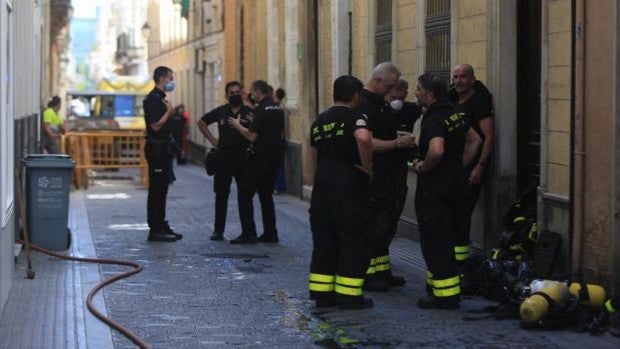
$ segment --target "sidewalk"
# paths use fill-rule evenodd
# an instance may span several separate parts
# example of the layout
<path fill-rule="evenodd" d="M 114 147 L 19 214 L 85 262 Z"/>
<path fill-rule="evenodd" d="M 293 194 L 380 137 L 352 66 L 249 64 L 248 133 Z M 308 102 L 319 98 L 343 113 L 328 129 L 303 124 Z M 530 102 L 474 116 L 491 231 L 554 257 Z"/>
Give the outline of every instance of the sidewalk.
<path fill-rule="evenodd" d="M 527 331 L 520 329 L 517 320 L 485 320 L 468 322 L 461 320 L 467 310 L 480 308 L 491 303 L 480 299 L 465 299 L 461 311 L 422 311 L 414 303 L 424 293 L 425 269 L 418 243 L 404 237 L 397 237 L 393 243 L 392 254 L 396 273 L 407 277 L 407 285 L 384 294 L 368 293 L 375 302 L 375 308 L 359 311 L 315 310 L 308 298 L 307 284 L 308 266 L 312 245 L 308 219 L 308 204 L 291 196 L 277 195 L 275 199 L 281 242 L 275 245 L 263 244 L 242 246 L 208 240 L 213 228 L 213 206 L 212 177 L 206 177 L 202 168 L 193 166 L 176 167 L 177 181 L 169 190 L 168 218 L 177 231 L 184 234 L 183 240 L 173 243 L 148 243 L 145 216 L 146 190 L 126 181 L 100 180 L 87 190 L 73 192 L 71 198 L 71 227 L 74 235 L 73 254 L 132 260 L 144 265 L 144 272 L 105 288 L 98 308 L 143 338 L 155 348 L 219 348 L 223 347 L 312 348 L 318 340 L 326 346 L 353 343 L 357 346 L 390 348 L 431 347 L 606 348 L 619 347 L 620 340 L 607 334 L 600 337 L 561 331 Z M 24 257 L 20 258 L 9 301 L 0 321 L 0 348 L 130 348 L 135 346 L 118 333 L 113 332 L 93 318 L 84 305 L 85 295 L 96 282 L 127 269 L 114 266 L 99 266 L 54 260 L 35 252 L 34 268 L 37 274 L 34 280 L 25 279 Z M 234 238 L 240 232 L 234 187 L 230 195 L 226 239 Z M 259 205 L 255 204 L 257 228 L 262 231 Z"/>

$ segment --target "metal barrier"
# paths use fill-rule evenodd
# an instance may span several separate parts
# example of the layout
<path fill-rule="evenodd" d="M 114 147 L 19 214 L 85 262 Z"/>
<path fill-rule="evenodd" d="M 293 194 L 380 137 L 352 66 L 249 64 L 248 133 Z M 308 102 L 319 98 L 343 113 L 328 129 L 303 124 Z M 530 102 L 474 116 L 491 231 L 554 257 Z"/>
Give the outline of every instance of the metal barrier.
<path fill-rule="evenodd" d="M 69 132 L 63 135 L 61 142 L 61 151 L 71 156 L 76 164 L 74 171 L 74 180 L 76 188 L 81 188 L 88 184 L 88 176 L 90 171 L 96 169 L 107 169 L 138 168 L 140 172 L 140 182 L 144 185 L 148 185 L 148 167 L 143 151 L 146 139 L 143 132 L 119 131 L 92 131 L 88 132 Z"/>

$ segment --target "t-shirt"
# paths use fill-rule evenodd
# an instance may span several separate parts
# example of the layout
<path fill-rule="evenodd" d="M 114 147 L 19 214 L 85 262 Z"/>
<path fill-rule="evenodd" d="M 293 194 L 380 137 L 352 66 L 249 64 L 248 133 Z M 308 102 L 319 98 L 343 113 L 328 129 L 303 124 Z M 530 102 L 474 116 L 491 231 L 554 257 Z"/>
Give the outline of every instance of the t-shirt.
<path fill-rule="evenodd" d="M 64 124 L 64 120 L 57 114 L 53 108 L 49 107 L 44 110 L 43 115 L 43 122 L 49 125 L 55 132 L 59 132 L 59 127 Z"/>
<path fill-rule="evenodd" d="M 459 199 L 465 184 L 462 174 L 462 159 L 466 133 L 469 127 L 461 114 L 454 113 L 453 106 L 449 103 L 437 102 L 428 108 L 422 119 L 419 147 L 421 158 L 424 159 L 429 149 L 430 142 L 433 138 L 440 137 L 444 139 L 444 153 L 439 163 L 432 169 L 418 175 L 417 189 L 441 198 L 446 201 L 453 202 Z"/>
<path fill-rule="evenodd" d="M 146 125 L 147 135 L 148 137 L 163 140 L 169 140 L 171 135 L 171 126 L 172 122 L 169 118 L 159 131 L 154 131 L 150 125 L 159 121 L 166 112 L 166 106 L 164 102 L 166 96 L 165 92 L 155 87 L 145 98 L 143 101 L 143 105 L 145 116 L 144 116 Z"/>
<path fill-rule="evenodd" d="M 254 111 L 254 118 L 250 127 L 250 131 L 258 134 L 257 138 L 254 143 L 256 147 L 256 154 L 258 158 L 269 158 L 273 156 L 279 156 L 280 150 L 282 144 L 281 140 L 283 135 L 284 127 L 284 112 L 282 107 L 267 97 L 263 99 L 259 105 Z"/>
<path fill-rule="evenodd" d="M 333 106 L 319 115 L 316 120 L 312 123 L 310 135 L 310 143 L 317 151 L 317 163 L 340 162 L 352 166 L 361 164 L 357 142 L 354 136 L 355 131 L 359 129 L 367 129 L 367 117 L 346 106 Z"/>
<path fill-rule="evenodd" d="M 363 89 L 361 95 L 361 102 L 358 111 L 368 117 L 368 128 L 373 134 L 373 138 L 384 140 L 393 140 L 397 138 L 397 132 L 395 124 L 389 114 L 389 106 L 383 97 L 377 95 L 366 89 Z M 395 170 L 399 162 L 399 154 L 395 151 L 387 151 L 373 154 L 373 171 L 374 175 L 373 182 L 373 187 L 391 182 L 395 174 Z"/>
<path fill-rule="evenodd" d="M 249 125 L 248 115 L 253 111 L 251 109 L 245 106 L 241 106 L 237 113 L 234 114 L 230 105 L 226 104 L 218 107 L 207 113 L 200 119 L 207 125 L 217 122 L 219 134 L 218 145 L 218 149 L 238 149 L 245 148 L 249 143 L 241 134 L 228 123 L 228 118 L 231 117 L 235 118 L 240 117 L 242 125 L 246 127 Z"/>
<path fill-rule="evenodd" d="M 455 111 L 459 113 L 463 113 L 463 116 L 470 127 L 474 128 L 481 138 L 484 140 L 484 136 L 478 124 L 480 120 L 494 116 L 494 112 L 492 99 L 492 95 L 484 85 L 480 82 L 476 81 L 473 87 L 476 91 L 464 102 L 458 105 L 458 95 L 453 94 L 451 98 L 453 103 L 455 106 Z"/>
<path fill-rule="evenodd" d="M 187 120 L 182 114 L 178 113 L 174 113 L 170 118 L 171 122 L 171 131 L 172 135 L 177 143 L 180 144 L 186 124 L 187 124 Z"/>

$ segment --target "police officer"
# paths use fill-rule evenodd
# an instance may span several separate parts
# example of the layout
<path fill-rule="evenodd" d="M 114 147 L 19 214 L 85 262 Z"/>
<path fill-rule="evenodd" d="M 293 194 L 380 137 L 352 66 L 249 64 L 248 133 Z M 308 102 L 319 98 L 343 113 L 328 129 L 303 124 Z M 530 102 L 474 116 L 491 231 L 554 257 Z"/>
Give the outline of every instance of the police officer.
<path fill-rule="evenodd" d="M 415 202 L 422 251 L 427 265 L 427 281 L 432 293 L 430 297 L 418 300 L 418 306 L 422 308 L 458 309 L 460 305 L 460 281 L 454 251 L 454 233 L 455 217 L 465 186 L 461 170 L 464 164 L 470 161 L 481 142 L 475 131 L 469 127 L 460 114 L 454 113 L 452 104 L 447 101 L 446 82 L 437 75 L 426 73 L 419 77 L 415 93 L 418 103 L 427 109 L 422 120 L 419 144 L 420 158 L 414 161 L 414 170 L 418 175 Z"/>
<path fill-rule="evenodd" d="M 257 80 L 252 83 L 251 94 L 259 104 L 255 109 L 251 125 L 247 128 L 241 122 L 240 117 L 228 119 L 230 124 L 246 139 L 252 144 L 248 149 L 244 163 L 239 198 L 239 206 L 242 231 L 241 235 L 230 242 L 233 244 L 240 244 L 261 242 L 270 243 L 275 243 L 279 240 L 278 236 L 273 198 L 273 193 L 277 167 L 282 153 L 281 148 L 281 139 L 284 129 L 284 113 L 281 106 L 273 102 L 269 96 L 271 87 L 263 80 Z M 257 239 L 253 213 L 252 197 L 258 192 L 261 207 L 264 231 L 263 235 Z"/>
<path fill-rule="evenodd" d="M 373 168 L 374 178 L 370 186 L 366 202 L 368 213 L 371 217 L 370 235 L 372 252 L 364 288 L 369 291 L 389 291 L 391 284 L 389 254 L 389 244 L 391 240 L 389 229 L 391 224 L 393 212 L 393 184 L 399 150 L 413 146 L 414 141 L 413 134 L 399 138 L 394 124 L 388 116 L 389 110 L 385 97 L 392 88 L 397 84 L 400 73 L 396 66 L 389 62 L 380 63 L 374 70 L 371 79 L 367 83 L 361 94 L 361 102 L 358 111 L 366 115 L 369 120 L 368 124 L 373 136 L 374 163 Z M 396 281 L 398 285 L 403 281 Z"/>
<path fill-rule="evenodd" d="M 482 146 L 472 163 L 465 168 L 465 176 L 468 183 L 463 202 L 460 217 L 461 222 L 458 226 L 457 240 L 455 246 L 455 254 L 457 261 L 461 267 L 461 272 L 465 273 L 464 266 L 469 256 L 469 249 L 471 217 L 479 197 L 485 176 L 489 169 L 494 143 L 494 112 L 491 94 L 481 81 L 476 80 L 473 68 L 467 64 L 456 65 L 453 71 L 453 88 L 451 92 L 451 99 L 457 113 L 462 113 L 469 126 L 473 128 L 483 140 Z"/>
<path fill-rule="evenodd" d="M 420 107 L 415 103 L 407 101 L 409 82 L 403 78 L 399 78 L 397 85 L 389 92 L 386 98 L 389 105 L 389 111 L 388 116 L 394 124 L 399 136 L 407 136 L 412 135 L 415 122 L 419 119 L 422 111 Z M 392 240 L 396 233 L 401 215 L 403 211 L 408 190 L 407 179 L 409 171 L 408 162 L 412 160 L 416 155 L 413 148 L 408 148 L 398 151 L 398 156 L 394 157 L 395 164 L 394 164 L 393 199 L 391 222 L 388 232 L 389 236 L 388 245 Z M 405 278 L 392 275 L 392 271 L 390 265 L 386 263 L 387 270 L 383 273 L 377 273 L 378 276 L 384 275 L 383 278 L 388 280 L 392 286 L 401 286 L 405 284 Z"/>
<path fill-rule="evenodd" d="M 242 86 L 237 80 L 226 83 L 225 90 L 228 103 L 218 107 L 204 115 L 198 122 L 198 127 L 213 147 L 217 147 L 219 164 L 214 176 L 215 208 L 215 217 L 214 230 L 210 240 L 222 240 L 225 226 L 230 188 L 233 176 L 238 187 L 241 182 L 241 175 L 244 152 L 249 143 L 239 132 L 228 123 L 228 118 L 239 118 L 242 125 L 249 126 L 250 122 L 248 116 L 252 113 L 251 109 L 243 105 L 242 96 Z M 217 122 L 219 139 L 212 134 L 207 126 Z M 237 192 L 238 204 L 241 202 L 239 189 Z"/>
<path fill-rule="evenodd" d="M 362 287 L 370 253 L 367 236 L 363 234 L 365 227 L 361 207 L 369 180 L 372 176 L 372 137 L 367 127 L 367 117 L 354 110 L 359 103 L 363 84 L 354 76 L 341 76 L 334 81 L 333 95 L 334 105 L 318 116 L 311 126 L 310 142 L 313 156 L 316 161 L 316 170 L 310 208 L 310 222 L 313 238 L 313 248 L 309 279 L 310 298 L 315 300 L 317 307 L 337 305 L 343 308 L 354 309 L 368 308 L 373 306 L 372 300 L 362 297 Z"/>
<path fill-rule="evenodd" d="M 166 201 L 171 171 L 172 152 L 171 145 L 171 123 L 170 118 L 173 112 L 172 104 L 166 98 L 166 93 L 174 90 L 175 84 L 173 72 L 169 67 L 159 66 L 154 71 L 153 78 L 156 85 L 143 101 L 147 138 L 145 149 L 145 156 L 148 162 L 149 176 L 149 185 L 147 203 L 147 219 L 150 230 L 148 241 L 174 242 L 183 236 L 174 232 L 165 219 L 166 211 Z"/>

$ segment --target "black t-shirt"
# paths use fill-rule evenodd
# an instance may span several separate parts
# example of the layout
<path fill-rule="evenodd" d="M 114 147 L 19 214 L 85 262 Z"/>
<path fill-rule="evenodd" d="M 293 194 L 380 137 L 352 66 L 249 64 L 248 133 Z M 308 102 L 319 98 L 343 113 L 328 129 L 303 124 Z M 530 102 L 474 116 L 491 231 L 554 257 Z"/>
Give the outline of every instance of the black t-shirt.
<path fill-rule="evenodd" d="M 390 108 L 384 98 L 375 94 L 368 90 L 364 89 L 361 94 L 361 103 L 357 111 L 368 116 L 368 128 L 373 134 L 373 138 L 384 140 L 394 140 L 397 136 L 397 132 L 395 124 L 389 114 Z M 388 151 L 373 154 L 373 169 L 374 175 L 373 184 L 377 185 L 391 181 L 395 174 L 394 172 L 399 163 L 399 153 L 395 151 Z"/>
<path fill-rule="evenodd" d="M 415 122 L 421 117 L 422 110 L 416 103 L 410 102 L 404 102 L 403 106 L 398 112 L 390 108 L 390 115 L 397 131 L 408 132 L 413 132 Z M 410 160 L 413 156 L 411 149 L 401 149 L 399 153 L 400 160 L 402 165 L 406 166 L 406 162 Z"/>
<path fill-rule="evenodd" d="M 159 121 L 166 112 L 166 106 L 164 102 L 166 96 L 165 92 L 155 87 L 145 98 L 143 101 L 144 116 L 146 125 L 147 135 L 150 138 L 165 140 L 169 140 L 171 133 L 171 121 L 169 118 L 159 131 L 153 131 L 150 125 Z"/>
<path fill-rule="evenodd" d="M 417 190 L 421 190 L 429 194 L 438 196 L 444 200 L 452 202 L 458 199 L 465 185 L 462 173 L 462 159 L 465 140 L 465 134 L 469 128 L 462 115 L 454 112 L 452 104 L 437 102 L 429 107 L 422 120 L 419 144 L 421 159 L 425 158 L 428 151 L 430 142 L 433 138 L 440 137 L 444 139 L 444 153 L 439 163 L 433 169 L 418 175 Z"/>
<path fill-rule="evenodd" d="M 317 151 L 317 163 L 319 164 L 334 161 L 343 163 L 352 166 L 357 165 L 361 165 L 361 161 L 357 144 L 354 134 L 357 129 L 367 129 L 367 117 L 346 106 L 333 106 L 320 114 L 312 124 L 310 134 L 310 143 Z"/>
<path fill-rule="evenodd" d="M 484 85 L 480 82 L 476 81 L 473 87 L 475 92 L 464 102 L 458 105 L 458 95 L 454 93 L 451 97 L 456 112 L 462 113 L 469 126 L 475 129 L 479 135 L 484 141 L 484 136 L 478 124 L 480 120 L 494 116 L 494 111 L 493 106 L 492 95 Z"/>
<path fill-rule="evenodd" d="M 249 125 L 248 115 L 253 111 L 245 106 L 241 106 L 237 114 L 234 114 L 230 105 L 226 104 L 218 107 L 203 115 L 204 116 L 200 119 L 207 125 L 217 122 L 219 134 L 218 145 L 217 145 L 219 149 L 241 149 L 246 147 L 249 143 L 241 134 L 228 123 L 228 118 L 231 117 L 235 118 L 240 117 L 242 125 L 246 127 Z"/>
<path fill-rule="evenodd" d="M 265 156 L 269 157 L 274 152 L 279 152 L 278 150 L 281 146 L 281 141 L 284 129 L 284 112 L 282 108 L 279 104 L 273 102 L 271 98 L 264 98 L 254 112 L 254 118 L 249 131 L 259 134 L 255 142 L 257 156 Z"/>

